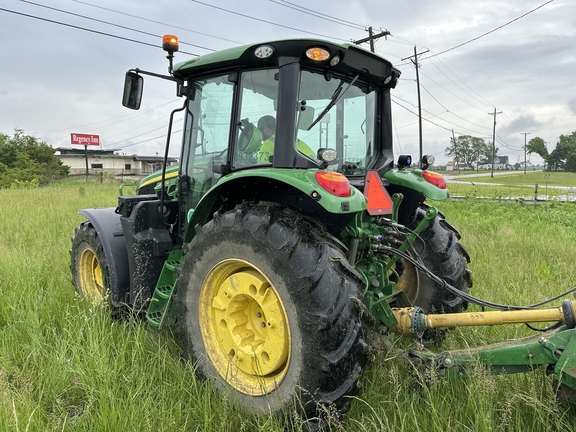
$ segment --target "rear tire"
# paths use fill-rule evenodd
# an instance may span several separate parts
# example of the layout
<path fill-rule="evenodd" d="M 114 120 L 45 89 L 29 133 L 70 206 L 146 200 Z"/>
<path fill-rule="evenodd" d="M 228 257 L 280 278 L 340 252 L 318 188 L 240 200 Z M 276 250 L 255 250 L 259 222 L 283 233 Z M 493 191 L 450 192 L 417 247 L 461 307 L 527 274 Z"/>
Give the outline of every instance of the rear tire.
<path fill-rule="evenodd" d="M 420 234 L 420 239 L 415 240 L 414 249 L 426 267 L 437 276 L 464 293 L 468 293 L 473 284 L 471 272 L 466 266 L 470 261 L 470 257 L 466 249 L 460 242 L 460 235 L 445 219 L 443 215 L 438 214 Z M 400 287 L 404 286 L 410 300 L 426 313 L 452 313 L 461 312 L 467 309 L 467 302 L 443 288 L 421 271 L 417 270 L 413 264 L 405 262 L 405 272 L 400 279 Z M 422 204 L 416 211 L 411 221 L 403 223 L 413 229 L 419 224 L 424 217 L 428 206 Z M 426 330 L 423 338 L 429 342 L 438 342 L 444 338 L 446 330 L 441 329 Z"/>
<path fill-rule="evenodd" d="M 185 254 L 178 276 L 179 284 L 175 301 L 179 311 L 178 331 L 183 339 L 184 355 L 196 361 L 198 374 L 209 379 L 232 399 L 254 413 L 279 416 L 292 425 L 303 423 L 308 429 L 317 430 L 348 410 L 351 396 L 360 390 L 359 380 L 369 355 L 364 333 L 362 317 L 366 312 L 360 299 L 361 278 L 328 238 L 328 234 L 314 222 L 291 210 L 271 203 L 243 204 L 226 213 L 216 213 L 211 221 L 196 229 L 196 236 L 184 250 Z"/>

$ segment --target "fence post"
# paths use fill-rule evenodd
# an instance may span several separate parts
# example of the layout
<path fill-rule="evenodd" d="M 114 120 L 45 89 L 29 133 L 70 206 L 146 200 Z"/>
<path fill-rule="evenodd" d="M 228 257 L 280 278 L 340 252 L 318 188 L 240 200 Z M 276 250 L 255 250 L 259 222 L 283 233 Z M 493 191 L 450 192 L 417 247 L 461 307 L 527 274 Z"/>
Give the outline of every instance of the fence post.
<path fill-rule="evenodd" d="M 537 205 L 538 195 L 538 184 L 535 184 L 535 188 L 534 197 L 535 205 Z"/>

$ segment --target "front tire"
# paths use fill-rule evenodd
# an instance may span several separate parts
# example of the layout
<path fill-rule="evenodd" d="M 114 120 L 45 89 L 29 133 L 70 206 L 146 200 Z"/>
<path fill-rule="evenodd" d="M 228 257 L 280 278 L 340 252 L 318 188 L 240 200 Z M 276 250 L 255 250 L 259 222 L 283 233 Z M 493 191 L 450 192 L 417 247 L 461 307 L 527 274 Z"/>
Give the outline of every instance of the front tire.
<path fill-rule="evenodd" d="M 70 251 L 71 259 L 71 266 L 72 282 L 81 298 L 85 299 L 93 304 L 101 304 L 110 300 L 110 290 L 108 274 L 108 265 L 105 256 L 102 244 L 95 229 L 89 221 L 85 221 L 80 226 L 75 229 L 75 234 L 72 240 L 72 246 Z"/>
<path fill-rule="evenodd" d="M 295 411 L 309 429 L 319 429 L 330 420 L 331 413 L 337 416 L 347 411 L 350 397 L 360 390 L 359 378 L 368 359 L 368 347 L 365 343 L 359 287 L 363 280 L 349 265 L 345 258 L 329 239 L 329 235 L 314 222 L 291 210 L 271 203 L 241 205 L 226 213 L 216 213 L 211 221 L 196 230 L 196 236 L 186 248 L 183 263 L 179 272 L 179 286 L 176 298 L 180 319 L 178 329 L 183 339 L 185 355 L 195 360 L 199 374 L 211 380 L 245 408 L 258 414 L 273 414 L 291 422 Z"/>

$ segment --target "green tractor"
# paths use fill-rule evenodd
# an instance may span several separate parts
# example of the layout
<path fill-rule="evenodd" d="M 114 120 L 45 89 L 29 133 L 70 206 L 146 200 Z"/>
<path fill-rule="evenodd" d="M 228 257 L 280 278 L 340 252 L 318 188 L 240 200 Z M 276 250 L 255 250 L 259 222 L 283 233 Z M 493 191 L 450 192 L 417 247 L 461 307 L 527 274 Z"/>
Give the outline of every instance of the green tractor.
<path fill-rule="evenodd" d="M 71 267 L 74 285 L 82 297 L 95 302 L 109 301 L 114 312 L 142 313 L 155 328 L 172 325 L 181 338 L 185 356 L 196 362 L 198 374 L 208 379 L 239 404 L 255 413 L 281 415 L 297 412 L 311 430 L 322 428 L 330 416 L 346 413 L 352 396 L 361 390 L 360 378 L 370 356 L 368 341 L 370 334 L 394 331 L 430 340 L 441 337 L 446 326 L 441 319 L 429 325 L 425 314 L 456 314 L 466 309 L 472 280 L 467 265 L 470 259 L 456 229 L 426 200 L 446 200 L 449 196 L 443 176 L 427 170 L 433 158 L 425 155 L 413 170 L 411 156 L 401 155 L 394 166 L 390 93 L 401 74 L 388 61 L 357 46 L 310 39 L 282 40 L 233 48 L 172 65 L 177 39 L 169 35 L 162 41 L 170 62 L 168 76 L 136 69 L 126 72 L 123 105 L 138 110 L 142 96 L 143 74 L 174 81 L 183 105 L 171 113 L 168 136 L 177 113 L 185 118 L 180 163 L 142 180 L 135 196 L 119 196 L 117 207 L 79 210 L 88 219 L 78 227 L 72 240 Z M 416 352 L 412 357 L 424 364 L 434 363 L 435 357 Z"/>

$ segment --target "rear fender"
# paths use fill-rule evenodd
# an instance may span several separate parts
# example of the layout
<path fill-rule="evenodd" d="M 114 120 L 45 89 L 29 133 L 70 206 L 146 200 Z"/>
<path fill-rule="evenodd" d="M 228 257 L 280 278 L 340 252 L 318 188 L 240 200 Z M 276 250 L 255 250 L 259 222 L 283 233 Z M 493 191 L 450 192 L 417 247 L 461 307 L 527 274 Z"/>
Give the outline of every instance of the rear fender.
<path fill-rule="evenodd" d="M 189 242 L 195 235 L 194 227 L 198 224 L 204 224 L 210 219 L 215 211 L 221 210 L 228 211 L 244 201 L 254 202 L 267 201 L 279 203 L 321 221 L 333 235 L 337 235 L 357 213 L 365 211 L 366 207 L 366 198 L 359 190 L 351 186 L 351 195 L 347 197 L 339 197 L 331 194 L 320 186 L 315 178 L 316 169 L 304 170 L 263 168 L 236 172 L 222 177 L 214 187 L 204 195 L 194 210 L 188 225 L 184 241 Z"/>
<path fill-rule="evenodd" d="M 449 191 L 446 189 L 441 189 L 425 180 L 423 177 L 423 171 L 418 169 L 412 170 L 396 170 L 390 170 L 384 173 L 383 177 L 392 185 L 401 186 L 413 190 L 422 194 L 426 197 L 433 200 L 447 200 L 449 197 Z"/>
<path fill-rule="evenodd" d="M 120 215 L 115 213 L 115 208 L 101 208 L 81 209 L 78 213 L 86 217 L 96 231 L 101 242 L 108 265 L 111 296 L 112 303 L 116 305 L 124 302 L 129 291 L 130 285 L 130 275 L 127 251 L 123 232 L 120 220 Z"/>

